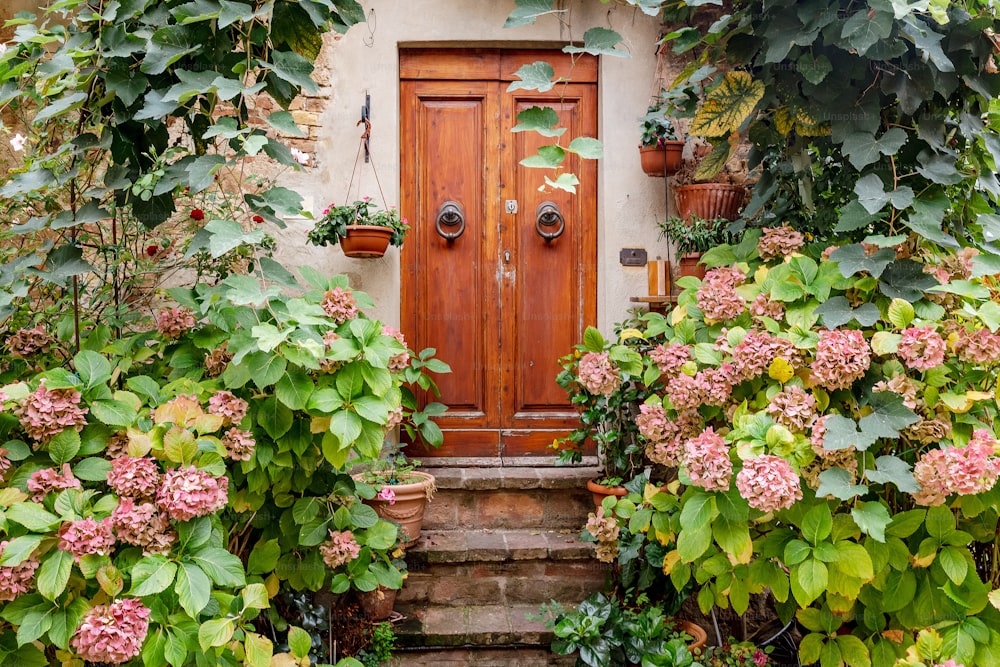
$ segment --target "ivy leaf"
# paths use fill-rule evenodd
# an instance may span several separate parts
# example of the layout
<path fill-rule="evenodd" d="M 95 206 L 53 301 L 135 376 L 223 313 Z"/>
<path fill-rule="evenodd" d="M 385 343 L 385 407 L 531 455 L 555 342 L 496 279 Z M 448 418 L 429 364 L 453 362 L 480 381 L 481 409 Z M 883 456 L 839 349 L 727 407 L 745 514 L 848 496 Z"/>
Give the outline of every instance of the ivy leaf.
<path fill-rule="evenodd" d="M 549 14 L 555 14 L 564 12 L 566 10 L 553 8 L 553 0 L 515 0 L 516 7 L 508 16 L 504 24 L 503 28 L 511 28 L 525 25 L 534 24 L 537 18 Z"/>
<path fill-rule="evenodd" d="M 855 185 L 854 191 L 858 196 L 858 200 L 868 213 L 874 214 L 880 211 L 887 203 L 891 203 L 896 210 L 902 210 L 910 206 L 914 198 L 914 194 L 911 188 L 907 186 L 902 186 L 891 191 L 886 191 L 883 182 L 877 174 L 866 174 Z"/>
<path fill-rule="evenodd" d="M 546 185 L 553 188 L 563 190 L 575 194 L 576 192 L 576 186 L 578 186 L 580 182 L 577 176 L 572 173 L 562 173 L 554 180 L 546 176 L 545 181 Z"/>
<path fill-rule="evenodd" d="M 581 47 L 569 45 L 563 47 L 563 52 L 572 54 L 579 53 L 585 53 L 596 56 L 607 55 L 622 57 L 630 57 L 627 52 L 615 48 L 622 40 L 621 35 L 615 31 L 600 27 L 595 27 L 587 30 L 584 34 L 584 45 Z"/>
<path fill-rule="evenodd" d="M 213 219 L 204 227 L 210 234 L 208 245 L 212 258 L 218 258 L 230 251 L 244 244 L 255 245 L 262 241 L 264 233 L 263 229 L 259 227 L 250 232 L 245 232 L 240 224 L 234 220 L 222 219 Z"/>
<path fill-rule="evenodd" d="M 318 86 L 311 76 L 314 68 L 310 62 L 294 51 L 275 51 L 271 53 L 273 62 L 269 63 L 258 60 L 259 67 L 273 71 L 276 76 L 294 86 L 310 94 L 314 95 L 318 93 Z"/>
<path fill-rule="evenodd" d="M 830 256 L 830 259 L 838 263 L 841 273 L 846 278 L 862 271 L 866 271 L 875 277 L 880 277 L 887 266 L 895 260 L 896 254 L 893 249 L 882 249 L 869 256 L 861 244 L 853 244 L 836 249 Z"/>
<path fill-rule="evenodd" d="M 850 472 L 842 468 L 832 467 L 821 472 L 819 476 L 819 485 L 816 491 L 817 497 L 832 496 L 843 501 L 847 501 L 857 496 L 867 493 L 868 489 L 867 485 L 853 485 Z"/>
<path fill-rule="evenodd" d="M 814 58 L 811 52 L 805 51 L 799 58 L 797 62 L 797 71 L 810 83 L 814 85 L 819 85 L 833 69 L 832 65 L 829 59 L 826 55 L 822 54 Z"/>
<path fill-rule="evenodd" d="M 512 132 L 533 131 L 545 137 L 557 137 L 562 135 L 567 129 L 556 127 L 559 121 L 557 113 L 552 107 L 544 107 L 534 106 L 520 112 L 517 116 L 518 124 L 511 129 Z"/>
<path fill-rule="evenodd" d="M 939 284 L 933 276 L 922 271 L 924 264 L 908 259 L 902 259 L 892 262 L 881 276 L 879 283 L 880 292 L 893 299 L 900 298 L 912 303 L 920 300 L 923 296 L 924 292 Z"/>
<path fill-rule="evenodd" d="M 868 7 L 863 7 L 854 13 L 844 24 L 840 38 L 859 56 L 863 56 L 877 43 L 888 38 L 891 34 L 894 23 L 892 14 L 877 10 L 870 17 Z"/>
<path fill-rule="evenodd" d="M 880 218 L 878 214 L 869 213 L 859 201 L 855 200 L 849 203 L 841 209 L 837 225 L 834 231 L 841 232 L 848 232 L 863 228 Z"/>
<path fill-rule="evenodd" d="M 815 313 L 822 316 L 823 325 L 830 329 L 837 328 L 855 319 L 864 326 L 871 326 L 880 319 L 880 314 L 878 307 L 871 303 L 864 304 L 856 309 L 852 308 L 846 298 L 842 296 L 837 296 L 829 299 L 814 310 Z"/>
<path fill-rule="evenodd" d="M 589 137 L 575 137 L 566 148 L 567 151 L 575 153 L 586 159 L 599 159 L 603 157 L 603 149 L 602 144 L 599 140 Z"/>
<path fill-rule="evenodd" d="M 921 236 L 929 240 L 947 247 L 957 248 L 959 244 L 953 237 L 942 229 L 942 224 L 945 214 L 951 206 L 950 198 L 939 192 L 931 197 L 922 197 L 913 202 L 912 209 L 905 222 L 908 227 Z"/>
<path fill-rule="evenodd" d="M 523 166 L 531 168 L 556 168 L 565 160 L 565 150 L 559 146 L 555 145 L 540 146 L 536 154 L 523 159 L 518 163 Z"/>
<path fill-rule="evenodd" d="M 925 62 L 930 61 L 939 72 L 955 72 L 954 64 L 945 53 L 941 45 L 944 35 L 936 32 L 925 22 L 917 20 L 915 16 L 909 15 L 904 18 L 901 33 L 910 40 L 921 54 L 921 59 Z"/>
<path fill-rule="evenodd" d="M 519 80 L 513 81 L 508 87 L 506 92 L 512 92 L 519 89 L 530 90 L 536 90 L 540 92 L 545 92 L 553 88 L 557 82 L 553 80 L 555 73 L 551 65 L 544 61 L 537 61 L 529 65 L 523 65 L 514 74 Z"/>
<path fill-rule="evenodd" d="M 82 249 L 67 244 L 56 247 L 46 256 L 45 265 L 49 269 L 29 269 L 28 273 L 35 275 L 49 282 L 59 285 L 65 284 L 69 278 L 75 275 L 79 275 L 93 271 L 93 267 L 82 257 Z"/>
<path fill-rule="evenodd" d="M 707 94 L 705 101 L 692 121 L 689 133 L 695 135 L 713 137 L 726 136 L 736 131 L 750 115 L 757 104 L 763 97 L 765 90 L 763 82 L 754 80 L 749 72 L 726 72 L 720 83 Z"/>
<path fill-rule="evenodd" d="M 155 75 L 164 73 L 168 67 L 179 60 L 184 56 L 197 50 L 200 46 L 190 44 L 191 29 L 178 25 L 170 25 L 159 29 L 151 37 L 140 69 L 143 73 Z"/>
<path fill-rule="evenodd" d="M 909 464 L 896 456 L 885 455 L 875 459 L 876 469 L 866 471 L 866 477 L 874 483 L 893 483 L 902 492 L 917 493 L 921 489 L 914 478 Z"/>
<path fill-rule="evenodd" d="M 866 132 L 858 132 L 848 135 L 843 141 L 842 150 L 848 157 L 852 165 L 859 170 L 878 161 L 882 155 L 894 155 L 906 143 L 907 135 L 905 131 L 899 128 L 891 128 L 883 134 L 880 138 L 876 139 L 874 135 Z"/>

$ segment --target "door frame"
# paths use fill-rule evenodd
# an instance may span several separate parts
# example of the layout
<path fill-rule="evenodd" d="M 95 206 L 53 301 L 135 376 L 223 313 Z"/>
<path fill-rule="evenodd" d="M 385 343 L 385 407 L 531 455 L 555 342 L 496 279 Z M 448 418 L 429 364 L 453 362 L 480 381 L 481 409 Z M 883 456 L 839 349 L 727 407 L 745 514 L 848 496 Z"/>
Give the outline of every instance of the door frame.
<path fill-rule="evenodd" d="M 399 86 L 406 80 L 485 81 L 508 82 L 516 80 L 513 74 L 521 62 L 544 59 L 554 66 L 557 77 L 572 78 L 573 83 L 594 84 L 593 104 L 594 126 L 596 131 L 600 96 L 597 58 L 588 57 L 574 66 L 569 56 L 556 48 L 477 48 L 408 47 L 400 49 Z M 543 450 L 554 438 L 566 434 L 573 426 L 568 419 L 566 428 L 522 428 L 448 429 L 450 435 L 441 449 L 420 451 L 420 456 L 449 456 L 468 457 L 470 445 L 478 456 L 509 456 L 506 444 L 515 442 Z M 592 187 L 580 209 L 592 211 L 593 219 L 582 228 L 578 272 L 579 277 L 582 321 L 572 323 L 582 332 L 584 328 L 597 322 L 598 283 L 597 274 L 599 212 L 596 161 L 581 159 L 576 170 L 582 180 L 589 179 Z M 405 331 L 408 319 L 416 316 L 406 306 L 418 303 L 418 260 L 416 244 L 404 245 L 401 252 L 400 283 L 401 320 Z M 412 212 L 418 208 L 419 195 L 411 184 L 419 183 L 417 163 L 403 159 L 404 151 L 418 150 L 416 146 L 404 146 L 400 141 L 400 205 L 403 212 Z M 499 225 L 503 224 L 502 209 L 503 192 L 497 187 L 486 195 L 485 210 L 493 213 Z M 519 139 L 508 132 L 517 119 L 500 117 L 502 110 L 495 109 L 500 145 Z M 503 368 L 490 381 L 510 384 L 512 369 Z M 441 57 L 451 55 L 462 58 L 462 67 L 441 66 Z M 404 118 L 403 100 L 400 96 L 400 136 L 409 120 Z M 501 323 L 497 322 L 497 333 L 489 335 L 489 340 L 499 348 Z M 503 300 L 505 288 L 498 284 L 496 296 Z M 541 183 L 544 170 L 531 169 Z M 489 174 L 499 187 L 502 174 Z M 487 235 L 497 235 L 498 230 L 486 230 Z"/>

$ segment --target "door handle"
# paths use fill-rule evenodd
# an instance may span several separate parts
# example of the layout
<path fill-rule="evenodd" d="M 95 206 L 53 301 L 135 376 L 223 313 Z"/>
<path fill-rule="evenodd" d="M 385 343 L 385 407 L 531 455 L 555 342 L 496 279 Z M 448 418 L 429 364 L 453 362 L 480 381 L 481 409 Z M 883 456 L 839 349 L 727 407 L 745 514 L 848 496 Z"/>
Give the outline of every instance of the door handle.
<path fill-rule="evenodd" d="M 562 235 L 565 229 L 565 220 L 559 209 L 558 205 L 550 201 L 540 203 L 536 210 L 536 232 L 548 243 Z"/>
<path fill-rule="evenodd" d="M 462 235 L 466 226 L 464 214 L 461 204 L 452 200 L 448 200 L 441 205 L 438 212 L 435 223 L 438 234 L 450 242 L 454 241 Z"/>

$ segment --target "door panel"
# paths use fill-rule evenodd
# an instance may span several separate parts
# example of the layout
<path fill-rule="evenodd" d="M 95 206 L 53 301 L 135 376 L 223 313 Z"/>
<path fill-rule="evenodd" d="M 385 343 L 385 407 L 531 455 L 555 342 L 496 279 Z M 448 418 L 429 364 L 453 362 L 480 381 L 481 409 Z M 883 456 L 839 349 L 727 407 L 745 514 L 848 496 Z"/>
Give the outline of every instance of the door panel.
<path fill-rule="evenodd" d="M 534 132 L 510 132 L 520 111 L 542 103 L 556 108 L 569 136 L 596 136 L 596 83 L 574 84 L 541 94 L 531 91 L 506 92 L 509 75 L 521 65 L 541 59 L 556 60 L 557 69 L 570 71 L 565 56 L 557 52 L 446 51 L 402 51 L 401 56 L 401 210 L 412 226 L 402 252 L 402 326 L 412 348 L 435 347 L 454 373 L 436 378 L 449 413 L 435 420 L 445 432 L 445 448 L 420 452 L 420 456 L 516 456 L 546 454 L 552 439 L 572 429 L 577 417 L 555 380 L 559 358 L 581 339 L 584 327 L 595 320 L 596 166 L 571 155 L 565 167 L 579 175 L 583 184 L 575 196 L 558 190 L 541 193 L 537 189 L 547 171 L 523 168 L 518 162 L 549 141 Z M 565 231 L 557 238 L 546 242 L 536 231 L 536 211 L 543 202 L 555 203 L 565 220 Z M 465 232 L 450 241 L 439 234 L 436 218 L 447 201 L 458 202 L 464 215 Z M 596 73 L 593 59 L 586 60 L 579 71 Z M 506 212 L 507 201 L 516 202 L 517 213 Z"/>

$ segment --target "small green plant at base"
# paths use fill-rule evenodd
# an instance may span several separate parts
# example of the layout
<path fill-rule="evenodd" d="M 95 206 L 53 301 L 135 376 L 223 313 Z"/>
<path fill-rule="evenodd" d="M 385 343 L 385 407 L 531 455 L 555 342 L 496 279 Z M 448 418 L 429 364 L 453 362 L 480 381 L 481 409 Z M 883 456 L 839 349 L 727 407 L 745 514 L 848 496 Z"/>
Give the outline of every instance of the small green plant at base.
<path fill-rule="evenodd" d="M 678 254 L 693 253 L 703 253 L 717 246 L 735 242 L 735 236 L 729 231 L 730 221 L 724 218 L 719 218 L 708 220 L 693 216 L 687 219 L 674 216 L 658 223 L 660 231 L 660 239 L 666 238 L 674 242 Z"/>
<path fill-rule="evenodd" d="M 373 627 L 370 645 L 359 654 L 359 660 L 364 667 L 377 667 L 386 663 L 393 657 L 393 652 L 396 647 L 396 637 L 390 622 L 382 622 Z"/>
<path fill-rule="evenodd" d="M 721 646 L 706 648 L 699 657 L 705 667 L 765 667 L 771 664 L 769 654 L 774 647 L 759 648 L 750 641 L 739 641 L 731 638 Z"/>

